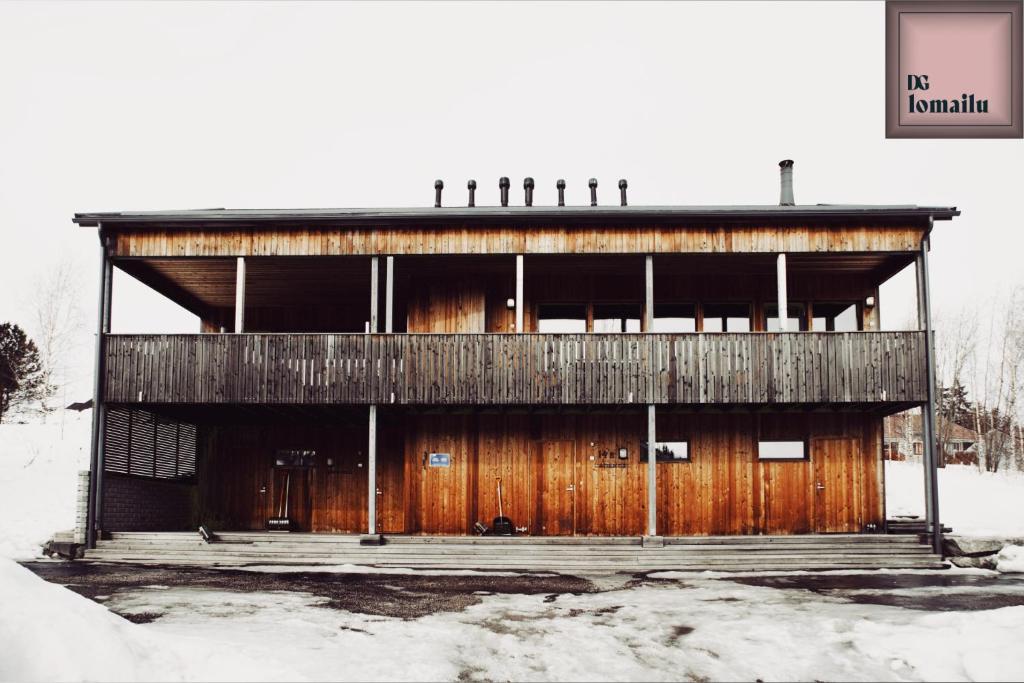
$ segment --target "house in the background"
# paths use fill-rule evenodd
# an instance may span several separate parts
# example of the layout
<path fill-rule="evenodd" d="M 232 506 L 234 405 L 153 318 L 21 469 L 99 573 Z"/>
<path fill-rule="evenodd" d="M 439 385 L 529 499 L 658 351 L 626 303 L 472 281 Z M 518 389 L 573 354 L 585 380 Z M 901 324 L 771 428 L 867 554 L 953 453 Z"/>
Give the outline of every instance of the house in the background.
<path fill-rule="evenodd" d="M 611 537 L 623 545 L 724 535 L 864 534 L 884 530 L 883 416 L 931 403 L 933 355 L 929 345 L 927 259 L 933 222 L 960 215 L 955 208 L 902 205 L 794 205 L 791 161 L 781 165 L 781 202 L 765 206 L 629 206 L 623 180 L 613 206 L 598 206 L 596 180 L 589 181 L 590 205 L 566 206 L 560 180 L 557 206 L 533 206 L 533 179 L 524 180 L 524 206 L 508 206 L 509 179 L 500 180 L 500 206 L 476 206 L 472 180 L 467 206 L 443 207 L 439 180 L 434 207 L 312 210 L 208 210 L 76 214 L 75 223 L 98 231 L 104 264 L 97 371 L 97 403 L 89 531 L 91 544 L 111 532 L 185 531 L 201 521 L 219 532 L 303 531 L 311 541 L 345 533 L 364 543 L 419 543 L 420 549 L 470 535 L 500 516 L 522 535 Z M 115 266 L 199 316 L 196 334 L 110 334 L 111 271 Z M 881 331 L 879 286 L 904 268 L 917 266 L 920 330 Z M 932 524 L 931 548 L 940 551 L 939 525 Z"/>
<path fill-rule="evenodd" d="M 919 411 L 910 411 L 887 416 L 884 420 L 884 456 L 886 460 L 899 461 L 911 460 L 919 461 L 923 458 L 925 440 L 922 427 L 922 417 Z M 941 446 L 942 457 L 938 466 L 954 464 L 978 465 L 978 454 L 979 436 L 977 432 L 947 420 L 940 423 L 939 429 L 940 437 L 937 441 Z"/>

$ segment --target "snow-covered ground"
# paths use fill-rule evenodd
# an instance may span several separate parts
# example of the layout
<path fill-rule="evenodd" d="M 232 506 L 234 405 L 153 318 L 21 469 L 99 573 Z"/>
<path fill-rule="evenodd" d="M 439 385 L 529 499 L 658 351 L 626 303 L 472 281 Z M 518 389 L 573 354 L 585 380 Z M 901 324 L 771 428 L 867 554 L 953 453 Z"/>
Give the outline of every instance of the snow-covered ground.
<path fill-rule="evenodd" d="M 0 423 L 0 557 L 30 559 L 40 554 L 39 545 L 52 537 L 54 532 L 73 529 L 74 525 L 78 470 L 88 469 L 91 425 L 91 411 L 62 411 L 63 414 L 51 415 L 45 424 L 37 421 L 26 424 L 8 422 Z"/>
<path fill-rule="evenodd" d="M 326 598 L 303 592 L 246 592 L 152 585 L 106 596 L 105 603 L 120 613 L 145 617 L 152 622 L 138 625 L 122 620 L 93 602 L 40 579 L 6 559 L 0 562 L 0 680 L 782 680 L 1020 680 L 1024 677 L 1023 606 L 972 612 L 935 612 L 852 602 L 841 595 L 740 584 L 729 580 L 691 576 L 682 581 L 618 587 L 596 593 L 545 595 L 483 595 L 480 602 L 460 611 L 440 612 L 413 619 L 373 616 L 328 607 Z M 403 591 L 402 585 L 386 585 L 386 590 Z"/>
<path fill-rule="evenodd" d="M 939 470 L 940 517 L 945 525 L 952 528 L 954 534 L 983 537 L 1014 538 L 1024 537 L 1024 472 L 983 472 L 972 466 L 951 465 Z M 890 518 L 901 515 L 918 515 L 924 517 L 923 470 L 920 463 L 886 461 L 885 466 L 885 478 L 887 513 Z"/>

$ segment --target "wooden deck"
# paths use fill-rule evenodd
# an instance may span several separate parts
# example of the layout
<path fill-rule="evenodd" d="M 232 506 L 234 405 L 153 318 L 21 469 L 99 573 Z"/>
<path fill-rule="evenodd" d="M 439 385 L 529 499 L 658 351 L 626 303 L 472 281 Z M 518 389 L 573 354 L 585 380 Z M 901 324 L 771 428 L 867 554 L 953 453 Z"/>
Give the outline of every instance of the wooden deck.
<path fill-rule="evenodd" d="M 268 334 L 108 335 L 105 339 L 105 399 L 114 403 L 491 405 L 654 404 L 722 405 L 737 404 L 914 404 L 926 400 L 924 337 L 923 332 L 755 333 L 629 334 L 388 334 Z"/>
<path fill-rule="evenodd" d="M 347 564 L 394 568 L 541 571 L 558 573 L 679 571 L 750 571 L 882 569 L 944 569 L 942 560 L 914 537 L 878 535 L 718 536 L 666 538 L 664 547 L 643 547 L 639 537 L 477 537 L 387 536 L 384 546 L 360 546 L 359 536 L 349 535 L 243 532 L 218 534 L 218 542 L 206 544 L 194 533 L 132 533 L 114 533 L 111 539 L 99 541 L 96 549 L 86 551 L 85 560 L 137 564 L 215 566 L 272 565 L 334 565 Z"/>

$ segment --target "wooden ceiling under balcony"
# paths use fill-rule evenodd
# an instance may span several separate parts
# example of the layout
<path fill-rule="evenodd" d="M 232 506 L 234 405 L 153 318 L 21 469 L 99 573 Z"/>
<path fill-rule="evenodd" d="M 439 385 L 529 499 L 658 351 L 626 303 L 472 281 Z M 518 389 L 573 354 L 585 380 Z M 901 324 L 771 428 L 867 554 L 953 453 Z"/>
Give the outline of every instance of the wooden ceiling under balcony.
<path fill-rule="evenodd" d="M 246 302 L 251 306 L 314 305 L 370 296 L 370 258 L 350 257 L 271 257 L 246 259 Z M 115 260 L 117 267 L 193 312 L 200 313 L 211 309 L 233 307 L 235 300 L 236 258 L 136 258 Z M 748 279 L 752 288 L 761 288 L 775 279 L 776 258 L 768 254 L 719 255 L 659 255 L 654 258 L 656 287 L 679 279 L 678 286 L 695 279 L 732 281 L 734 287 L 736 278 Z M 911 253 L 866 253 L 820 254 L 800 253 L 788 255 L 787 266 L 791 282 L 844 279 L 877 286 L 914 261 Z M 550 255 L 526 256 L 524 269 L 528 290 L 532 277 L 551 282 L 552 278 L 615 277 L 625 283 L 635 278 L 638 291 L 643 286 L 644 258 L 638 254 L 610 255 Z M 515 280 L 513 256 L 457 256 L 396 256 L 395 277 L 399 284 L 463 275 L 469 279 L 481 274 Z"/>

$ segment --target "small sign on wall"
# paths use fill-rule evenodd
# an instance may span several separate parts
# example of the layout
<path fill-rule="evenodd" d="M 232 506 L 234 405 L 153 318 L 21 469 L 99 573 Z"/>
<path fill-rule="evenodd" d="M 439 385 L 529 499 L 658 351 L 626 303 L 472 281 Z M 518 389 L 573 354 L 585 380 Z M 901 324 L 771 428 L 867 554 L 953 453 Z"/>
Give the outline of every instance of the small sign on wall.
<path fill-rule="evenodd" d="M 429 456 L 429 467 L 450 467 L 450 454 L 446 453 L 431 453 Z"/>

